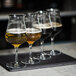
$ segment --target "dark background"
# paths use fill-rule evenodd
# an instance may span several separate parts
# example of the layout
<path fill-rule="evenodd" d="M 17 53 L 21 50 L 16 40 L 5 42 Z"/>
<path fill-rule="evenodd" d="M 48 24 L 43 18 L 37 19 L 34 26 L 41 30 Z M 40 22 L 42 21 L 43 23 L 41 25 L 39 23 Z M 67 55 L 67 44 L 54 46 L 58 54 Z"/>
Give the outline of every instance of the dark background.
<path fill-rule="evenodd" d="M 27 11 L 34 10 L 32 11 L 40 10 L 44 10 L 48 8 L 57 8 L 61 10 L 59 11 L 69 11 L 76 10 L 76 0 L 20 0 L 23 2 L 19 3 L 18 4 L 18 0 L 0 0 L 0 9 L 1 11 L 0 12 L 7 11 L 5 12 L 10 12 L 10 11 L 14 12 L 21 11 L 19 12 L 23 11 Z M 11 2 L 12 6 L 8 7 L 5 6 L 5 1 L 11 1 L 12 3 Z M 8 4 L 8 3 L 7 2 L 7 4 Z"/>
<path fill-rule="evenodd" d="M 22 0 L 22 3 L 20 4 L 17 3 L 17 0 L 10 0 L 13 1 L 13 6 L 9 7 L 5 7 L 4 4 L 5 0 L 0 0 L 0 15 L 3 14 L 8 14 L 8 15 L 12 13 L 12 12 L 15 13 L 25 13 L 27 11 L 34 11 L 41 10 L 45 10 L 49 8 L 57 8 L 61 11 L 60 12 L 68 11 L 71 12 L 76 11 L 76 0 Z M 59 42 L 60 40 L 60 42 L 69 41 L 75 41 L 76 39 L 76 15 L 75 14 L 73 15 L 66 16 L 68 15 L 64 16 L 61 16 L 61 20 L 63 25 L 62 29 L 63 28 L 62 32 L 58 35 L 56 36 L 55 41 L 55 42 Z M 7 42 L 6 43 L 5 37 L 5 33 L 8 22 L 8 20 L 6 19 L 0 19 L 0 49 L 6 49 L 13 48 L 13 46 Z M 28 45 L 26 42 L 19 47 L 22 47 L 28 46 Z M 50 38 L 49 38 L 45 40 L 45 43 L 50 42 Z M 33 44 L 35 45 L 39 45 L 39 41 L 38 41 Z"/>

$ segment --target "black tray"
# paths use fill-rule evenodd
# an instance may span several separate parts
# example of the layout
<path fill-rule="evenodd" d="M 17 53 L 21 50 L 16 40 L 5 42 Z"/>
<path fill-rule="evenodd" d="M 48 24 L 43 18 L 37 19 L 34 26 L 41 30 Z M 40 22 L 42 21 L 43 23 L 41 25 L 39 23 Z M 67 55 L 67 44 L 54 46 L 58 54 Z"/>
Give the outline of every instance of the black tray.
<path fill-rule="evenodd" d="M 27 67 L 23 68 L 14 69 L 10 69 L 6 67 L 6 63 L 9 63 L 10 61 L 14 61 L 14 55 L 6 55 L 0 56 L 0 65 L 6 69 L 6 70 L 11 71 L 17 71 L 28 70 L 37 69 L 51 67 L 55 67 L 59 66 L 68 65 L 76 64 L 76 59 L 63 53 L 61 53 L 61 54 L 56 56 L 52 56 L 52 58 L 47 60 L 41 60 L 40 63 L 32 65 L 27 65 Z M 19 54 L 19 56 L 18 56 L 20 61 L 25 58 L 28 58 L 29 54 L 27 53 L 25 54 Z M 39 52 L 35 52 L 37 53 L 33 52 L 33 55 L 37 54 L 36 55 L 41 53 Z"/>

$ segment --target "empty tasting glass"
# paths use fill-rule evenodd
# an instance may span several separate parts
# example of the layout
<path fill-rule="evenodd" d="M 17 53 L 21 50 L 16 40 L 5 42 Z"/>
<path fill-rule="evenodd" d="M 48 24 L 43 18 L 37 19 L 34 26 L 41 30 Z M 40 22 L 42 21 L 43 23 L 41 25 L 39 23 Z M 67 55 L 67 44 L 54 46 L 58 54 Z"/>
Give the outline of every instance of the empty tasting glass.
<path fill-rule="evenodd" d="M 13 14 L 15 15 L 9 15 L 8 25 L 6 30 L 5 37 L 6 41 L 13 45 L 15 50 L 15 61 L 13 62 L 9 61 L 11 62 L 6 64 L 6 66 L 9 68 L 19 68 L 24 66 L 20 63 L 22 62 L 19 62 L 18 57 L 18 47 L 26 41 L 26 32 L 25 34 L 26 31 L 23 19 L 23 15 L 19 15 Z"/>
<path fill-rule="evenodd" d="M 29 58 L 26 62 L 26 59 L 25 62 L 23 60 L 22 62 L 27 64 L 36 64 L 40 62 L 40 60 L 38 58 L 34 57 L 33 58 L 32 52 L 31 48 L 32 50 L 32 46 L 36 40 L 37 42 L 38 38 L 39 40 L 41 36 L 41 29 L 33 27 L 33 24 L 36 20 L 37 19 L 35 13 L 33 12 L 34 13 L 28 12 L 26 13 L 25 12 L 25 17 L 24 21 L 25 19 L 26 30 L 26 34 L 27 42 L 29 45 L 30 50 L 29 54 Z"/>
<path fill-rule="evenodd" d="M 40 59 L 42 60 L 46 60 L 52 57 L 48 55 L 48 52 L 44 52 L 43 48 L 43 44 L 45 40 L 46 39 L 51 36 L 51 28 L 50 30 L 51 26 L 49 23 L 49 17 L 46 12 L 47 11 L 43 11 L 41 10 L 36 12 L 37 18 L 37 23 L 33 25 L 35 26 L 33 27 L 40 28 L 42 31 L 41 35 L 42 33 L 42 35 L 40 39 L 41 48 L 41 52 Z M 47 50 L 48 50 L 48 49 L 47 48 Z"/>
<path fill-rule="evenodd" d="M 47 14 L 49 15 L 50 25 L 52 26 L 51 30 L 52 29 L 51 33 L 52 31 L 51 38 L 51 42 L 52 50 L 50 51 L 50 55 L 54 56 L 59 55 L 60 55 L 61 52 L 57 50 L 54 50 L 54 40 L 57 35 L 62 31 L 62 25 L 60 17 L 60 11 L 57 9 L 56 9 L 50 8 L 52 9 L 47 9 Z"/>

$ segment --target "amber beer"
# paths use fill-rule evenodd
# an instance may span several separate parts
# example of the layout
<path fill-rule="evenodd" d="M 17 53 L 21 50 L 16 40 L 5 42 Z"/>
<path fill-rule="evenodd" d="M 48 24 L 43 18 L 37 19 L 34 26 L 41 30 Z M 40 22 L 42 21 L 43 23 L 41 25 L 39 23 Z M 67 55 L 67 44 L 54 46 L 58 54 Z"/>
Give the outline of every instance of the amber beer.
<path fill-rule="evenodd" d="M 30 44 L 32 44 L 41 37 L 41 30 L 40 29 L 28 28 L 26 29 L 26 33 L 27 37 L 26 35 L 27 39 L 27 42 Z"/>
<path fill-rule="evenodd" d="M 6 32 L 5 36 L 6 40 L 10 43 L 15 47 L 19 47 L 20 45 L 26 41 L 26 33 L 24 32 L 27 32 L 23 29 L 10 29 Z"/>

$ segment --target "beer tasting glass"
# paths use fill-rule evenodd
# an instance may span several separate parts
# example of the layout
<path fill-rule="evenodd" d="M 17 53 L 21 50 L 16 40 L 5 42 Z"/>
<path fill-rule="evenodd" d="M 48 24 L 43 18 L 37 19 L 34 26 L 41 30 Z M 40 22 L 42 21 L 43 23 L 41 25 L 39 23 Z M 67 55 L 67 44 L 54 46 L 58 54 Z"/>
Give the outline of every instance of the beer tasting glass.
<path fill-rule="evenodd" d="M 14 15 L 9 15 L 9 18 L 7 27 L 6 31 L 5 36 L 6 41 L 13 45 L 15 50 L 15 61 L 13 62 L 8 63 L 5 65 L 9 68 L 18 68 L 22 67 L 21 64 L 21 62 L 19 62 L 18 57 L 18 47 L 26 41 L 26 32 L 25 34 L 26 31 L 23 19 L 23 15 L 22 15 L 12 14 Z"/>
<path fill-rule="evenodd" d="M 32 46 L 36 40 L 37 42 L 38 38 L 39 40 L 41 36 L 41 29 L 33 27 L 34 22 L 36 22 L 37 18 L 36 14 L 33 12 L 28 12 L 26 14 L 25 12 L 25 17 L 24 21 L 25 19 L 26 30 L 26 34 L 27 42 L 29 45 L 30 50 L 29 54 L 29 58 L 28 61 L 25 61 L 26 64 L 36 64 L 40 62 L 40 60 L 38 58 L 34 57 L 33 58 L 32 52 L 31 48 L 32 50 Z"/>
<path fill-rule="evenodd" d="M 52 57 L 50 56 L 49 56 L 47 52 L 44 52 L 43 48 L 43 44 L 45 40 L 46 39 L 51 36 L 51 29 L 50 31 L 51 25 L 49 23 L 49 17 L 46 12 L 47 11 L 45 11 L 40 10 L 36 12 L 37 18 L 37 23 L 33 25 L 35 26 L 33 27 L 40 28 L 42 31 L 41 35 L 42 33 L 42 35 L 40 39 L 41 49 L 41 50 L 40 60 L 46 60 Z M 48 50 L 48 49 L 47 48 L 47 50 Z"/>
<path fill-rule="evenodd" d="M 50 25 L 52 26 L 51 31 L 52 29 L 51 33 L 52 31 L 51 38 L 51 42 L 52 50 L 50 51 L 50 55 L 54 56 L 62 54 L 61 53 L 61 52 L 57 50 L 54 49 L 54 40 L 57 35 L 62 31 L 62 25 L 60 15 L 60 11 L 57 9 L 56 9 L 50 8 L 52 9 L 48 9 L 46 10 L 48 15 L 49 15 Z"/>

